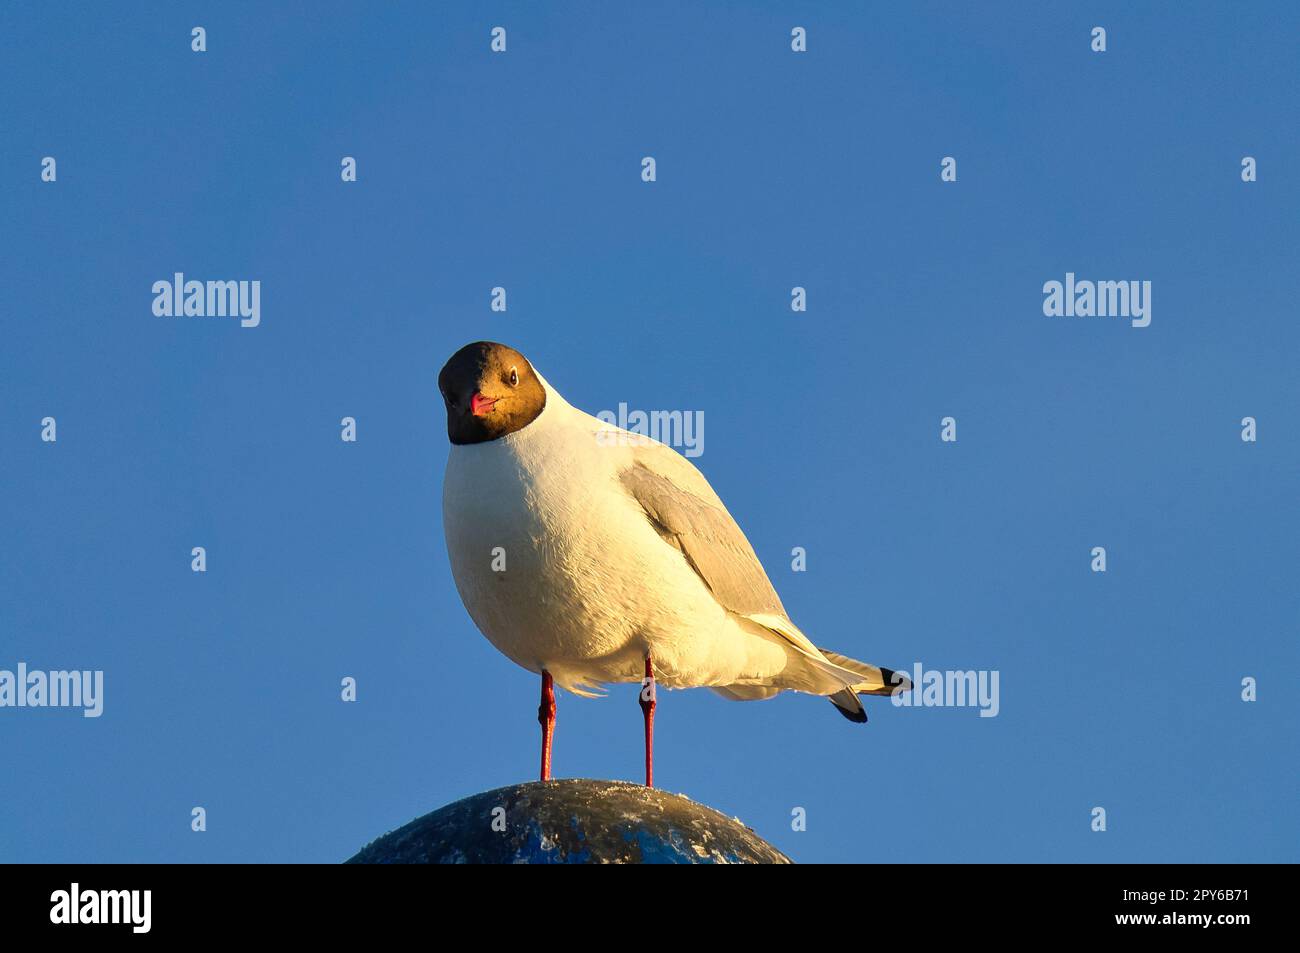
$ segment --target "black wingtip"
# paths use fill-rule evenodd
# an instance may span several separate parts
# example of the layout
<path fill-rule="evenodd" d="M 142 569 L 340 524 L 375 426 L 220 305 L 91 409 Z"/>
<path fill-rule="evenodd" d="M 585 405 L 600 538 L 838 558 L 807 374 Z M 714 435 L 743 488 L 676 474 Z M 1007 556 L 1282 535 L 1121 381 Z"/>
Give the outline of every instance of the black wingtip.
<path fill-rule="evenodd" d="M 829 697 L 832 704 L 844 717 L 852 722 L 860 724 L 866 723 L 868 719 L 866 711 L 858 697 L 850 690 L 846 689 Z"/>
<path fill-rule="evenodd" d="M 856 712 L 849 711 L 836 705 L 836 710 L 847 719 L 853 723 L 864 724 L 868 722 L 868 717 L 865 708 Z"/>
<path fill-rule="evenodd" d="M 911 680 L 906 674 L 887 668 L 881 667 L 882 676 L 886 687 L 890 689 L 892 694 L 892 690 L 905 691 L 910 691 L 913 686 Z"/>

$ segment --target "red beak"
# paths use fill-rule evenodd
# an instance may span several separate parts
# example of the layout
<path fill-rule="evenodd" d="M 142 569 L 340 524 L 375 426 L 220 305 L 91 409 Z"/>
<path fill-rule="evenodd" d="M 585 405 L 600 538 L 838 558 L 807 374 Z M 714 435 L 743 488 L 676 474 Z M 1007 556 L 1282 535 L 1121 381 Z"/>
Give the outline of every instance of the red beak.
<path fill-rule="evenodd" d="M 498 398 L 487 398 L 480 393 L 476 392 L 472 395 L 471 402 L 471 411 L 474 416 L 484 416 L 491 412 Z"/>

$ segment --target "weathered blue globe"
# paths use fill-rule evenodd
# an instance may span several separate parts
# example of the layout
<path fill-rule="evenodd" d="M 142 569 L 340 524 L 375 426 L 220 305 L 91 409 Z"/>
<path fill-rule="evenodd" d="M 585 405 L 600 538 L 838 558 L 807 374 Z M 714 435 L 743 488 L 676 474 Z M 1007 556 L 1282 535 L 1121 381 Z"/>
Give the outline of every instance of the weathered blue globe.
<path fill-rule="evenodd" d="M 658 863 L 681 864 L 739 863 L 791 863 L 790 859 L 739 822 L 681 796 L 624 782 L 571 779 L 516 785 L 478 794 L 441 808 L 375 840 L 346 863 Z"/>

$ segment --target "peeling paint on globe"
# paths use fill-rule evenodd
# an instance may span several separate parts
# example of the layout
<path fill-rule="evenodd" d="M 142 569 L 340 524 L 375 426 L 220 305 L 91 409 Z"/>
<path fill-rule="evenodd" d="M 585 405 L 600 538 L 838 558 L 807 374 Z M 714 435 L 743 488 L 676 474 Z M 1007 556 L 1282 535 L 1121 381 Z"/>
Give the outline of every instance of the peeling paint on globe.
<path fill-rule="evenodd" d="M 566 864 L 641 863 L 687 864 L 788 863 L 792 861 L 742 823 L 679 795 L 624 782 L 570 779 L 516 785 L 481 793 L 443 807 L 373 841 L 346 863 L 553 863 Z"/>

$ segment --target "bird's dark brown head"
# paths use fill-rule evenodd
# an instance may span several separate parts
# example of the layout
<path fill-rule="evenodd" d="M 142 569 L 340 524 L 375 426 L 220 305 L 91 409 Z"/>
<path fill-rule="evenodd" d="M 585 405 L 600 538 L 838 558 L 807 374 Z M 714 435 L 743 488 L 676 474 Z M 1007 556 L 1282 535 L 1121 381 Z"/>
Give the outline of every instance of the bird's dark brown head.
<path fill-rule="evenodd" d="M 452 444 L 465 445 L 491 441 L 519 430 L 537 418 L 545 407 L 546 391 L 527 358 L 509 346 L 492 342 L 475 342 L 460 349 L 449 359 L 439 374 L 438 383 L 447 411 L 448 436 Z"/>

